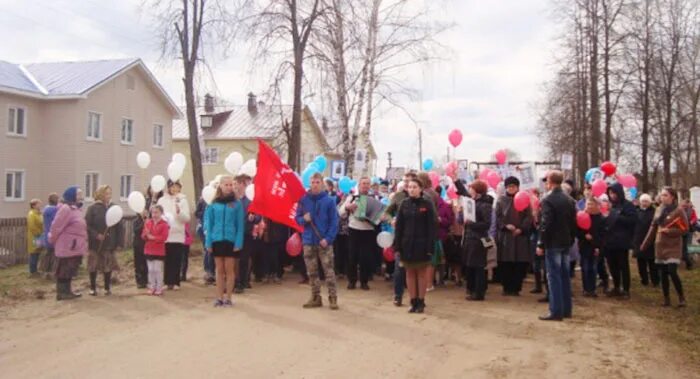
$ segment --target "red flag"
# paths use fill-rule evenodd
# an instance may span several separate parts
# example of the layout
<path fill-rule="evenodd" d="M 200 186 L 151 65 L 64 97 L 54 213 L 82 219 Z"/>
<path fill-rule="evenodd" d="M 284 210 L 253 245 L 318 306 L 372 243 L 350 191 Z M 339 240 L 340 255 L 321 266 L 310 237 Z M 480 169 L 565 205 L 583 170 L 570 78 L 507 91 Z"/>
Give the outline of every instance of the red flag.
<path fill-rule="evenodd" d="M 278 155 L 263 140 L 259 140 L 259 149 L 257 163 L 257 173 L 255 179 L 255 196 L 249 208 L 250 212 L 266 217 L 274 221 L 291 227 L 301 232 L 303 228 L 297 224 L 295 218 L 298 201 L 304 196 L 306 192 L 300 180 L 293 170 L 286 164 L 282 162 Z"/>

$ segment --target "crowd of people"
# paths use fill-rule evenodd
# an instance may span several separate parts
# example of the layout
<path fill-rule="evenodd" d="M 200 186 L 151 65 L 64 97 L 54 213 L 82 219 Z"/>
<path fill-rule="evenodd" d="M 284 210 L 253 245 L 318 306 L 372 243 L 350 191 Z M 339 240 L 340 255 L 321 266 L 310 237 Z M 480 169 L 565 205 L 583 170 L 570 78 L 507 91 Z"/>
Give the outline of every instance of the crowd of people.
<path fill-rule="evenodd" d="M 146 208 L 133 222 L 133 231 L 126 231 L 123 222 L 108 227 L 104 217 L 111 205 L 112 189 L 103 185 L 94 193 L 94 202 L 83 212 L 84 193 L 77 187 L 67 188 L 61 197 L 52 193 L 45 208 L 37 198 L 31 201 L 26 223 L 30 274 L 41 272 L 56 278 L 57 301 L 83 296 L 70 285 L 86 255 L 91 295 L 98 296 L 98 273 L 103 274 L 103 295 L 112 294 L 112 272 L 119 269 L 116 253 L 124 248 L 125 232 L 133 233 L 134 268 L 137 287 L 159 297 L 166 290 L 179 290 L 182 281 L 188 281 L 189 248 L 193 241 L 190 231 L 202 242 L 205 282 L 216 287 L 215 307 L 232 307 L 234 294 L 243 294 L 254 282 L 280 284 L 288 265 L 300 274 L 301 283 L 308 283 L 312 293 L 304 308 L 322 307 L 321 284 L 326 284 L 330 309 L 339 309 L 337 278 L 347 278 L 347 290 L 370 290 L 371 280 L 394 281 L 393 305 L 402 306 L 407 289 L 412 314 L 425 312 L 427 293 L 450 281 L 466 290 L 466 301 L 485 301 L 489 284 L 500 283 L 503 296 L 519 296 L 524 290 L 524 279 L 532 272 L 535 284 L 529 292 L 547 294 L 537 301 L 549 304 L 549 311 L 540 320 L 562 320 L 572 316 L 572 279 L 579 264 L 584 297 L 596 298 L 599 293 L 624 300 L 631 298 L 630 255 L 636 258 L 642 286 L 662 286 L 663 306 L 671 306 L 670 281 L 678 294 L 678 307 L 687 304 L 678 270 L 683 261 L 689 270 L 693 265 L 687 249 L 693 231 L 699 227 L 691 202 L 681 200 L 675 189 L 665 186 L 654 199 L 647 193 L 632 201 L 627 200 L 622 185 L 612 182 L 603 196 L 595 197 L 587 183 L 580 192 L 558 171 L 550 171 L 544 180 L 546 192 L 528 191 L 529 205 L 517 206 L 522 192 L 518 178 L 509 176 L 496 190 L 480 179 L 467 183 L 452 177 L 457 196 L 443 198 L 444 189 L 425 172 L 408 172 L 398 184 L 361 177 L 356 188 L 348 193 L 339 192 L 334 181 L 314 173 L 308 191 L 298 203 L 295 219 L 301 230 L 302 255 L 288 253 L 288 242 L 294 231 L 285 225 L 248 211 L 251 203 L 244 191 L 253 179 L 245 175 L 220 177 L 213 202 L 199 200 L 193 213 L 179 183 L 169 181 L 164 192 L 145 191 Z M 377 236 L 384 231 L 394 234 L 391 246 L 379 247 Z M 474 209 L 465 213 L 463 198 L 469 198 Z"/>

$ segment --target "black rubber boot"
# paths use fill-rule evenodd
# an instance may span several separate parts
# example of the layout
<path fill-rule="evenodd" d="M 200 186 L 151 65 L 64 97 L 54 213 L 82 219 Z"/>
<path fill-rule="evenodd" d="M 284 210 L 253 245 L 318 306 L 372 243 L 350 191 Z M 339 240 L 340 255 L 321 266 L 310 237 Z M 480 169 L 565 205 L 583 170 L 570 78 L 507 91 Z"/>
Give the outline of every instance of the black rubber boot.
<path fill-rule="evenodd" d="M 105 295 L 107 296 L 111 295 L 111 272 L 105 272 L 104 275 L 104 283 Z"/>
<path fill-rule="evenodd" d="M 91 296 L 96 296 L 97 292 L 96 286 L 97 274 L 96 272 L 91 272 L 89 273 L 90 285 L 90 292 L 89 292 Z"/>
<path fill-rule="evenodd" d="M 411 299 L 411 308 L 409 309 L 409 313 L 414 313 L 416 312 L 418 299 Z"/>
<path fill-rule="evenodd" d="M 534 294 L 543 292 L 542 285 L 542 276 L 541 272 L 536 272 L 534 273 L 535 283 L 535 288 L 529 292 Z"/>
<path fill-rule="evenodd" d="M 425 308 L 425 301 L 426 300 L 418 298 L 420 299 L 416 299 L 416 308 L 415 313 L 423 313 Z"/>

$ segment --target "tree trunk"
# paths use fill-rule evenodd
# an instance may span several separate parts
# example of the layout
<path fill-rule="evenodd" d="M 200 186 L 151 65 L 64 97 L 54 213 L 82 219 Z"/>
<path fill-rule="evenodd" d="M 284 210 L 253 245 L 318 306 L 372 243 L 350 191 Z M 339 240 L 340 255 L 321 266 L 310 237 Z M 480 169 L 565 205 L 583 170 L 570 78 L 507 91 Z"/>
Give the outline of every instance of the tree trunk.
<path fill-rule="evenodd" d="M 610 52 L 611 48 L 610 43 L 610 34 L 612 26 L 609 20 L 609 7 L 606 0 L 602 2 L 604 13 L 604 19 L 605 23 L 604 32 L 604 45 L 603 68 L 604 89 L 605 109 L 605 132 L 604 155 L 604 161 L 611 161 L 612 125 L 612 111 L 610 95 Z"/>
<path fill-rule="evenodd" d="M 589 65 L 590 73 L 590 116 L 591 138 L 591 158 L 593 165 L 601 164 L 600 157 L 601 137 L 598 80 L 599 76 L 598 69 L 598 29 L 599 19 L 597 10 L 598 0 L 589 0 L 589 7 L 588 11 L 589 21 L 589 29 L 588 34 L 590 46 L 590 61 Z"/>
<path fill-rule="evenodd" d="M 365 150 L 369 155 L 371 143 L 371 128 L 373 108 L 373 95 L 376 88 L 377 80 L 375 76 L 375 72 L 377 56 L 378 15 L 382 0 L 374 0 L 371 18 L 369 28 L 368 46 L 367 53 L 369 57 L 368 63 L 369 63 L 368 85 L 367 100 L 367 108 L 365 126 L 362 133 Z M 363 174 L 367 174 L 369 168 L 367 164 L 366 164 L 363 170 Z"/>
<path fill-rule="evenodd" d="M 186 111 L 189 133 L 189 143 L 195 195 L 195 201 L 200 198 L 204 183 L 203 175 L 201 153 L 199 141 L 198 125 L 197 123 L 194 84 L 194 65 L 191 63 L 185 63 L 185 76 L 183 80 L 185 89 Z"/>
<path fill-rule="evenodd" d="M 295 47 L 294 68 L 294 84 L 293 92 L 294 96 L 293 105 L 293 110 L 291 130 L 291 139 L 289 148 L 287 161 L 292 170 L 297 171 L 301 170 L 301 133 L 302 111 L 303 58 L 303 51 L 298 51 Z"/>

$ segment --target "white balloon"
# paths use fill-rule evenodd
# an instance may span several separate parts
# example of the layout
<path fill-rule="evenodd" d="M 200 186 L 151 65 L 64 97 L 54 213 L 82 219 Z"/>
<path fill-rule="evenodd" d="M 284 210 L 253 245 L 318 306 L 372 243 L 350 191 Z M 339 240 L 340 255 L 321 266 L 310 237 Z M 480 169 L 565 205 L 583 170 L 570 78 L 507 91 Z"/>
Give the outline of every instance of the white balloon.
<path fill-rule="evenodd" d="M 123 216 L 123 211 L 121 207 L 117 205 L 112 205 L 107 211 L 105 216 L 105 220 L 108 227 L 114 226 L 115 225 L 120 222 Z"/>
<path fill-rule="evenodd" d="M 246 187 L 245 192 L 245 196 L 252 202 L 255 196 L 255 189 L 254 184 L 250 184 Z"/>
<path fill-rule="evenodd" d="M 175 181 L 179 180 L 182 176 L 184 172 L 184 167 L 181 166 L 179 162 L 173 161 L 168 165 L 167 170 L 167 174 L 169 178 L 173 181 Z"/>
<path fill-rule="evenodd" d="M 176 162 L 179 165 L 184 169 L 186 166 L 186 158 L 184 154 L 180 153 L 174 153 L 172 157 L 172 162 Z"/>
<path fill-rule="evenodd" d="M 174 220 L 173 214 L 167 212 L 163 214 L 163 219 L 169 224 L 171 224 Z"/>
<path fill-rule="evenodd" d="M 216 189 L 210 186 L 206 186 L 202 191 L 202 197 L 207 204 L 211 204 L 213 201 L 216 195 Z"/>
<path fill-rule="evenodd" d="M 243 164 L 243 157 L 240 153 L 236 152 L 232 152 L 226 159 L 224 163 L 225 169 L 232 175 L 236 175 L 241 168 Z"/>
<path fill-rule="evenodd" d="M 135 212 L 140 214 L 145 208 L 146 202 L 144 195 L 140 192 L 134 191 L 128 195 L 127 202 L 130 208 Z"/>
<path fill-rule="evenodd" d="M 157 193 L 164 190 L 166 186 L 166 179 L 161 175 L 155 175 L 151 180 L 151 188 L 154 193 Z"/>
<path fill-rule="evenodd" d="M 384 231 L 378 234 L 376 239 L 379 246 L 383 248 L 387 248 L 391 246 L 393 244 L 394 236 L 394 235 L 388 232 Z"/>
<path fill-rule="evenodd" d="M 255 159 L 251 159 L 247 161 L 242 165 L 240 170 L 240 174 L 244 174 L 250 176 L 250 177 L 254 177 L 257 171 L 256 161 Z"/>
<path fill-rule="evenodd" d="M 402 192 L 404 189 L 405 185 L 403 181 L 402 181 L 397 184 L 397 192 Z"/>
<path fill-rule="evenodd" d="M 138 153 L 136 158 L 137 164 L 141 169 L 146 169 L 150 165 L 151 159 L 150 155 L 146 152 L 142 152 Z"/>

